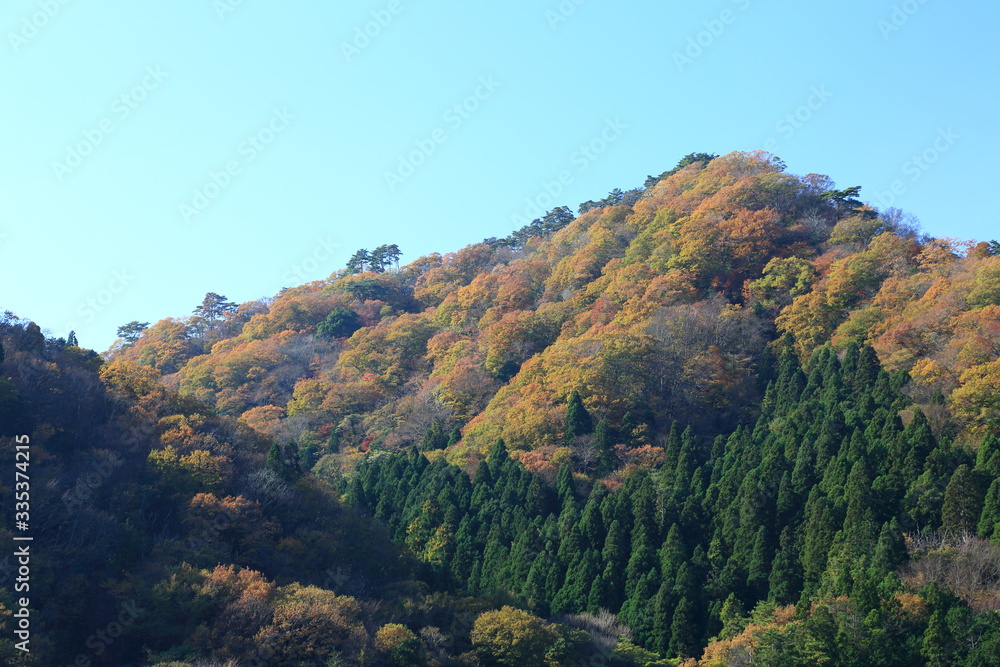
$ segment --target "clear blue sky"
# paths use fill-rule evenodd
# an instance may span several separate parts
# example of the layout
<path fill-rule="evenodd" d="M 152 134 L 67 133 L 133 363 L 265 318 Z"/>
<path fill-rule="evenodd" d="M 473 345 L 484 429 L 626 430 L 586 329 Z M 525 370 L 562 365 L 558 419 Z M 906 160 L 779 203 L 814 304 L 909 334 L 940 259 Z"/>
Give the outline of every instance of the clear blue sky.
<path fill-rule="evenodd" d="M 266 2 L 262 0 L 177 0 L 162 2 L 7 0 L 0 27 L 0 305 L 60 336 L 74 326 L 82 345 L 106 350 L 121 323 L 188 315 L 209 290 L 239 302 L 275 294 L 280 288 L 327 277 L 358 248 L 397 242 L 407 261 L 433 251 L 446 252 L 520 226 L 514 217 L 567 171 L 556 205 L 601 198 L 614 187 L 635 188 L 691 151 L 773 150 L 794 173 L 828 173 L 840 186 L 863 185 L 862 198 L 883 205 L 891 203 L 917 216 L 927 234 L 983 240 L 1000 236 L 995 204 L 1000 56 L 995 33 L 1000 7 L 993 2 L 856 0 L 835 3 L 720 0 L 699 3 L 591 0 L 499 3 L 458 1 Z"/>

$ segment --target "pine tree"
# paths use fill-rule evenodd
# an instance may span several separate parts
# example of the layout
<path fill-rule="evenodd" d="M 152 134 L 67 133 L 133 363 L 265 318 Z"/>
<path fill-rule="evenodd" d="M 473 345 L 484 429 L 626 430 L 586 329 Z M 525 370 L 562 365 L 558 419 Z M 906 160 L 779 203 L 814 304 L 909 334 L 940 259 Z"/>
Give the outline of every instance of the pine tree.
<path fill-rule="evenodd" d="M 627 411 L 622 419 L 620 428 L 621 438 L 626 445 L 634 445 L 636 432 L 639 427 L 639 421 L 636 419 L 631 411 Z"/>
<path fill-rule="evenodd" d="M 631 593 L 623 606 L 619 617 L 622 622 L 633 630 L 634 641 L 641 646 L 650 646 L 654 639 L 653 625 L 654 621 L 651 607 L 656 597 L 657 592 L 663 583 L 655 570 L 651 569 L 643 575 L 638 576 Z"/>
<path fill-rule="evenodd" d="M 421 451 L 427 451 L 443 449 L 448 445 L 448 439 L 444 430 L 444 424 L 440 418 L 434 418 L 424 434 L 420 447 Z"/>
<path fill-rule="evenodd" d="M 674 611 L 671 625 L 670 640 L 667 653 L 683 658 L 689 658 L 695 655 L 698 644 L 693 605 L 686 595 L 680 599 Z"/>
<path fill-rule="evenodd" d="M 526 581 L 533 561 L 537 559 L 535 544 L 537 536 L 534 530 L 521 530 L 510 550 L 510 563 L 508 569 L 509 587 L 515 590 L 519 589 L 522 583 Z"/>
<path fill-rule="evenodd" d="M 494 523 L 489 533 L 483 553 L 482 566 L 478 585 L 480 589 L 500 591 L 504 590 L 504 571 L 508 563 L 509 551 L 503 542 L 500 524 Z"/>
<path fill-rule="evenodd" d="M 1000 477 L 1000 436 L 994 433 L 990 433 L 983 439 L 978 448 L 977 453 L 975 468 L 982 473 L 991 477 Z"/>
<path fill-rule="evenodd" d="M 661 566 L 661 573 L 664 581 L 674 581 L 680 568 L 687 560 L 687 551 L 681 536 L 678 526 L 675 522 L 671 527 L 661 549 L 660 556 Z"/>
<path fill-rule="evenodd" d="M 945 613 L 939 609 L 932 614 L 923 638 L 921 653 L 929 667 L 945 667 L 951 664 L 952 647 L 954 640 L 945 619 Z"/>
<path fill-rule="evenodd" d="M 612 430 L 606 419 L 599 420 L 595 430 L 595 444 L 598 454 L 598 459 L 596 472 L 597 476 L 602 476 L 610 472 L 613 468 L 612 449 L 614 444 Z"/>
<path fill-rule="evenodd" d="M 591 416 L 583 404 L 582 400 L 578 391 L 574 390 L 570 396 L 568 401 L 565 434 L 565 439 L 568 444 L 578 436 L 585 435 L 593 432 L 593 426 Z"/>
<path fill-rule="evenodd" d="M 211 327 L 216 325 L 228 313 L 236 312 L 237 304 L 232 302 L 228 302 L 226 297 L 213 292 L 208 292 L 205 296 L 202 303 L 193 312 L 196 318 L 202 321 L 203 326 Z"/>
<path fill-rule="evenodd" d="M 117 328 L 117 336 L 123 340 L 125 346 L 131 346 L 141 337 L 143 332 L 149 327 L 149 322 L 132 321 Z"/>
<path fill-rule="evenodd" d="M 370 267 L 371 259 L 371 253 L 366 249 L 358 249 L 352 256 L 347 263 L 346 268 L 348 274 L 355 274 L 364 272 L 366 267 Z"/>
<path fill-rule="evenodd" d="M 593 581 L 598 578 L 597 556 L 596 552 L 589 549 L 570 557 L 572 565 L 568 568 L 564 584 L 552 602 L 552 612 L 557 613 L 579 613 L 586 611 L 590 589 Z"/>
<path fill-rule="evenodd" d="M 800 592 L 802 581 L 801 567 L 797 558 L 794 536 L 791 526 L 787 525 L 782 530 L 779 542 L 780 546 L 775 556 L 768 581 L 768 599 L 780 605 L 790 604 L 796 600 Z"/>
<path fill-rule="evenodd" d="M 847 479 L 844 491 L 844 500 L 847 506 L 845 519 L 843 525 L 845 541 L 852 555 L 859 555 L 868 551 L 871 545 L 877 538 L 870 479 L 867 472 L 864 458 L 859 458 L 855 462 Z"/>
<path fill-rule="evenodd" d="M 625 568 L 629 560 L 629 555 L 626 537 L 622 531 L 620 523 L 616 518 L 609 527 L 601 555 L 602 561 L 606 564 L 603 576 L 606 582 L 605 588 L 606 592 L 605 606 L 610 609 L 618 609 L 624 601 L 625 595 Z"/>
<path fill-rule="evenodd" d="M 719 639 L 728 639 L 737 635 L 742 632 L 749 620 L 744 615 L 743 607 L 739 600 L 734 593 L 730 593 L 722 604 L 719 619 L 722 624 L 722 628 L 718 635 Z"/>
<path fill-rule="evenodd" d="M 996 539 L 1000 539 L 1000 478 L 996 478 L 992 483 L 986 495 L 985 502 L 978 522 L 977 531 L 980 536 L 987 539 L 991 538 Z"/>
<path fill-rule="evenodd" d="M 291 479 L 296 479 L 302 475 L 300 451 L 297 443 L 293 440 L 289 440 L 284 447 L 283 454 L 285 464 Z"/>
<path fill-rule="evenodd" d="M 904 502 L 904 507 L 907 514 L 909 524 L 921 530 L 926 528 L 935 529 L 941 526 L 941 513 L 944 494 L 948 480 L 936 476 L 932 470 L 926 470 L 908 487 Z"/>
<path fill-rule="evenodd" d="M 493 446 L 487 459 L 492 477 L 498 483 L 500 479 L 502 472 L 510 461 L 510 458 L 503 440 L 501 437 Z"/>
<path fill-rule="evenodd" d="M 547 584 L 552 568 L 553 563 L 548 549 L 543 549 L 541 553 L 536 557 L 532 563 L 521 594 L 528 604 L 536 612 L 546 617 L 549 613 L 549 596 L 547 592 Z"/>
<path fill-rule="evenodd" d="M 802 563 L 804 570 L 804 594 L 809 595 L 813 593 L 821 575 L 826 568 L 830 548 L 836 531 L 833 514 L 833 509 L 830 505 L 829 500 L 823 496 L 818 487 L 814 487 L 806 504 L 805 535 L 802 557 Z"/>
<path fill-rule="evenodd" d="M 921 410 L 916 409 L 910 422 L 905 428 L 902 435 L 906 449 L 903 475 L 908 485 L 922 474 L 927 457 L 935 448 L 937 444 L 925 415 Z"/>
<path fill-rule="evenodd" d="M 763 525 L 758 528 L 754 541 L 747 568 L 747 586 L 755 600 L 766 599 L 770 573 L 772 568 L 772 553 L 768 542 L 766 529 Z"/>
<path fill-rule="evenodd" d="M 883 524 L 874 553 L 873 567 L 877 570 L 883 572 L 894 572 L 907 558 L 907 552 L 903 535 L 897 520 L 893 518 L 890 522 Z"/>
<path fill-rule="evenodd" d="M 672 632 L 671 628 L 676 602 L 672 590 L 672 586 L 664 582 L 659 588 L 656 595 L 652 601 L 652 649 L 661 654 L 666 654 L 669 649 Z"/>
<path fill-rule="evenodd" d="M 679 426 L 677 422 L 673 421 L 667 437 L 664 449 L 664 462 L 662 467 L 665 475 L 670 477 L 676 469 L 681 447 L 681 440 Z"/>
<path fill-rule="evenodd" d="M 331 454 L 339 453 L 340 447 L 340 437 L 338 428 L 334 425 L 330 430 L 330 434 L 327 443 L 327 453 L 333 453 Z"/>
<path fill-rule="evenodd" d="M 632 550 L 625 569 L 626 580 L 625 591 L 626 597 L 633 598 L 642 578 L 655 566 L 655 557 L 653 549 L 649 545 L 645 532 L 639 531 L 632 536 Z M 657 580 L 660 575 L 657 571 Z"/>
<path fill-rule="evenodd" d="M 792 477 L 791 473 L 786 469 L 781 478 L 778 489 L 778 493 L 776 503 L 776 513 L 779 525 L 786 525 L 796 518 L 801 508 L 801 499 L 793 488 Z"/>
<path fill-rule="evenodd" d="M 462 437 L 460 428 L 457 425 L 451 432 L 447 443 L 447 447 L 450 448 L 457 444 L 461 441 Z"/>
<path fill-rule="evenodd" d="M 869 388 L 873 388 L 879 377 L 879 373 L 881 366 L 876 352 L 871 346 L 865 345 L 859 350 L 856 365 L 851 378 L 853 386 L 858 390 L 863 390 Z"/>
<path fill-rule="evenodd" d="M 884 573 L 869 565 L 870 559 L 866 556 L 857 561 L 851 571 L 851 576 L 853 583 L 849 596 L 856 609 L 865 614 L 875 611 L 880 609 L 879 586 Z"/>
<path fill-rule="evenodd" d="M 567 502 L 574 502 L 576 497 L 576 491 L 571 468 L 569 464 L 563 464 L 557 473 L 556 482 L 556 487 L 557 497 L 561 507 L 565 507 Z"/>
<path fill-rule="evenodd" d="M 605 486 L 599 482 L 595 486 L 588 499 L 580 523 L 580 530 L 587 545 L 595 548 L 603 546 L 606 536 L 603 515 L 600 508 L 607 491 Z"/>
<path fill-rule="evenodd" d="M 284 453 L 282 448 L 279 444 L 275 442 L 271 446 L 268 452 L 265 467 L 268 471 L 272 472 L 282 480 L 289 481 L 292 479 L 292 474 L 285 462 Z"/>
<path fill-rule="evenodd" d="M 956 469 L 949 482 L 945 491 L 944 500 L 942 508 L 942 526 L 945 531 L 954 534 L 976 531 L 983 506 L 983 495 L 978 475 L 966 465 L 963 464 Z"/>

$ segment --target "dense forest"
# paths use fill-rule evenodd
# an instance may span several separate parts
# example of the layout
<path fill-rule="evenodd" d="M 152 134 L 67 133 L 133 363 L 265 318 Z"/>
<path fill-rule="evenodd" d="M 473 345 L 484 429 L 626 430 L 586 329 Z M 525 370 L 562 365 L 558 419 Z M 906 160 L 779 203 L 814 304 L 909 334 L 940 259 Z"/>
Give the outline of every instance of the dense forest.
<path fill-rule="evenodd" d="M 858 186 L 840 189 L 824 175 L 792 176 L 773 154 L 692 154 L 641 187 L 552 211 L 509 235 L 400 265 L 401 249 L 391 242 L 358 251 L 331 277 L 240 305 L 213 291 L 187 316 L 123 324 L 113 348 L 100 355 L 7 312 L 0 321 L 0 459 L 15 471 L 15 444 L 30 436 L 32 550 L 30 592 L 16 592 L 18 559 L 0 556 L 0 663 L 15 665 L 304 666 L 373 665 L 660 665 L 1000 665 L 1000 243 L 928 237 L 905 212 L 865 205 Z M 10 474 L 0 481 L 4 518 L 0 538 L 13 545 L 15 483 Z M 18 597 L 30 594 L 31 653 L 18 649 Z"/>

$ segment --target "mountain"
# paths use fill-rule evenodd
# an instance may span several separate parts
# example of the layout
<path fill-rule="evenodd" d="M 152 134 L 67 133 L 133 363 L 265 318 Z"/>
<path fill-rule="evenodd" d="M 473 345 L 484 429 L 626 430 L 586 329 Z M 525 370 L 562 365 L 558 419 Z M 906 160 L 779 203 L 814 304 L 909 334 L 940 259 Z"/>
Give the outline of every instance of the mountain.
<path fill-rule="evenodd" d="M 550 212 L 509 236 L 395 267 L 400 249 L 389 244 L 357 252 L 345 270 L 263 300 L 236 305 L 211 292 L 191 316 L 122 326 L 122 339 L 102 357 L 7 314 L 0 324 L 0 431 L 9 440 L 30 435 L 34 542 L 31 656 L 2 639 L 0 650 L 11 664 L 490 664 L 743 664 L 752 655 L 763 664 L 995 664 L 1000 634 L 1000 243 L 928 238 L 901 210 L 878 211 L 821 175 L 794 176 L 770 153 L 692 154 L 642 187 Z M 13 487 L 3 489 L 8 528 L 14 525 Z M 7 611 L 20 608 L 10 593 L 0 602 Z M 2 455 L 15 468 L 14 443 Z"/>

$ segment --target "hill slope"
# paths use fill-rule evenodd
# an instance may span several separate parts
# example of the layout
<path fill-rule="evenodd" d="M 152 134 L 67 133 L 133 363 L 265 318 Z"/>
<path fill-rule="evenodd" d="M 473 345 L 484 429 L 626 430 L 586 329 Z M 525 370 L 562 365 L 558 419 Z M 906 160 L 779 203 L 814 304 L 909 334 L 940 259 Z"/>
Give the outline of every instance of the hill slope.
<path fill-rule="evenodd" d="M 461 427 L 461 447 L 452 447 L 452 460 L 477 461 L 500 436 L 515 453 L 542 449 L 548 459 L 562 443 L 567 399 L 577 389 L 587 409 L 619 431 L 625 424 L 639 443 L 655 445 L 674 419 L 714 434 L 753 421 L 763 388 L 759 365 L 776 337 L 794 346 L 803 361 L 820 344 L 873 344 L 890 370 L 912 373 L 907 392 L 924 406 L 943 395 L 957 420 L 954 427 L 971 435 L 996 413 L 997 404 L 982 394 L 997 387 L 997 314 L 1000 304 L 1000 260 L 997 246 L 920 238 L 899 211 L 876 212 L 857 201 L 857 188 L 839 191 L 823 176 L 792 177 L 771 155 L 734 153 L 708 162 L 697 161 L 647 181 L 648 188 L 608 199 L 632 203 L 593 207 L 556 231 L 530 237 L 531 230 L 443 255 L 425 256 L 394 272 L 344 274 L 284 291 L 268 303 L 248 303 L 210 323 L 163 320 L 110 357 L 156 367 L 181 394 L 202 400 L 270 435 L 319 449 L 335 429 L 344 447 L 372 446 L 395 449 L 420 442 L 436 418 L 446 433 Z"/>
<path fill-rule="evenodd" d="M 1000 632 L 1000 244 L 925 238 L 899 210 L 875 211 L 821 175 L 793 176 L 765 152 L 692 156 L 642 187 L 581 205 L 579 218 L 561 207 L 513 234 L 392 269 L 393 246 L 356 254 L 347 270 L 239 307 L 211 292 L 191 317 L 123 327 L 124 338 L 102 359 L 7 313 L 0 324 L 0 457 L 14 468 L 14 438 L 28 433 L 32 450 L 32 520 L 39 539 L 32 566 L 33 654 L 21 654 L 10 641 L 15 597 L 0 597 L 0 658 L 11 664 L 434 664 L 611 665 L 742 664 L 752 656 L 764 664 L 994 664 Z M 3 487 L 5 527 L 13 525 L 13 487 Z M 0 576 L 13 582 L 14 563 L 0 560 Z"/>

